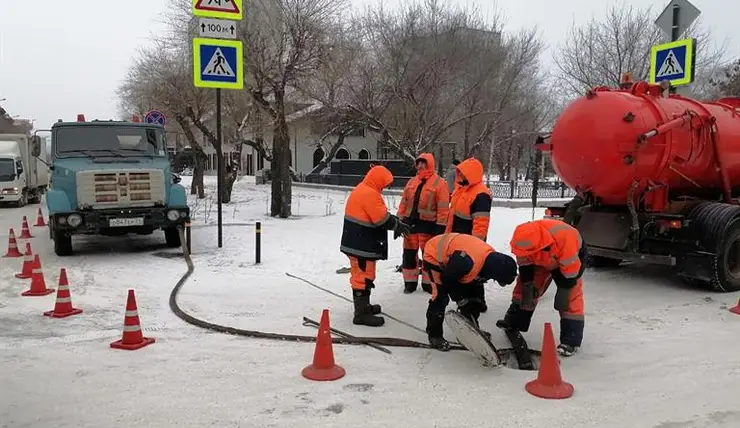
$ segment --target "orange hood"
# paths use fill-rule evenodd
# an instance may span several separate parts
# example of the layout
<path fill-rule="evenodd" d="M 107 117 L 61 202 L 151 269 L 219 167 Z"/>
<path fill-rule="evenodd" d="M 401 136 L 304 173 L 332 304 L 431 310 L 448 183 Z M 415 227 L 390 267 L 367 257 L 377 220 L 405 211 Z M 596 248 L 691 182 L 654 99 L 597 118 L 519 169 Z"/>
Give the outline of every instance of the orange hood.
<path fill-rule="evenodd" d="M 417 173 L 417 176 L 422 179 L 427 179 L 435 174 L 435 169 L 436 169 L 434 156 L 430 153 L 421 153 L 416 159 L 417 163 L 420 160 L 424 160 L 427 165 L 427 169 L 421 172 Z"/>
<path fill-rule="evenodd" d="M 483 173 L 484 171 L 482 163 L 475 158 L 469 158 L 462 162 L 457 166 L 457 171 L 463 175 L 469 182 L 468 186 L 472 186 L 481 183 L 483 180 Z"/>
<path fill-rule="evenodd" d="M 385 167 L 381 165 L 376 165 L 371 168 L 366 175 L 362 182 L 363 183 L 380 192 L 386 187 L 387 187 L 393 182 L 394 178 L 391 172 Z"/>
<path fill-rule="evenodd" d="M 527 222 L 517 226 L 513 234 L 510 244 L 513 253 L 518 257 L 524 257 L 529 256 L 553 244 L 554 240 L 551 234 L 538 222 Z"/>

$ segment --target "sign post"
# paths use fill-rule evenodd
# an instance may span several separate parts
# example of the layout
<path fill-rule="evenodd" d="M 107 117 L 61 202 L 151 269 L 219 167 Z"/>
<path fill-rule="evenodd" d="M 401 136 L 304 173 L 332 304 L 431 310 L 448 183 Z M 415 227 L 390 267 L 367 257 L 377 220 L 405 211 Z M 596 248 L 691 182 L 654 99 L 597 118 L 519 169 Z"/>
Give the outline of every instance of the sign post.
<path fill-rule="evenodd" d="M 221 89 L 243 90 L 244 84 L 243 46 L 241 40 L 224 40 L 228 39 L 236 39 L 237 22 L 243 18 L 243 0 L 192 0 L 192 15 L 200 18 L 198 26 L 199 37 L 193 38 L 193 72 L 194 86 L 204 88 L 212 88 L 216 90 L 216 109 L 217 171 L 217 207 L 218 229 L 218 248 L 223 246 L 222 212 L 224 163 L 223 154 L 221 114 Z"/>
<path fill-rule="evenodd" d="M 652 84 L 667 79 L 671 84 L 670 93 L 676 93 L 676 87 L 688 85 L 694 81 L 694 59 L 696 51 L 696 41 L 689 39 L 680 41 L 685 43 L 678 44 L 679 39 L 688 29 L 700 15 L 701 11 L 687 0 L 671 0 L 654 23 L 660 29 L 669 37 L 671 42 L 677 42 L 677 44 L 668 43 L 661 45 L 654 46 L 651 58 L 651 68 L 650 79 Z M 686 50 L 686 56 L 681 57 L 672 51 L 672 47 Z M 683 62 L 683 73 L 678 73 L 675 62 Z M 657 56 L 661 56 L 662 62 L 656 65 Z M 661 55 L 656 52 L 666 52 Z M 687 40 L 691 40 L 690 46 Z"/>

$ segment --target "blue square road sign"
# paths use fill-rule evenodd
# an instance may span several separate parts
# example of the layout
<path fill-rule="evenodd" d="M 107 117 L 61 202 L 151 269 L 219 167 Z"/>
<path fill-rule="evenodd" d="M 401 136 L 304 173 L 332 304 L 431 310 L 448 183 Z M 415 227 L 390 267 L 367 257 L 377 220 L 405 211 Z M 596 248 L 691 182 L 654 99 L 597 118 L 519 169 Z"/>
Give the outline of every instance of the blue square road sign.
<path fill-rule="evenodd" d="M 243 89 L 243 53 L 241 41 L 216 39 L 194 38 L 193 43 L 194 83 L 195 87 L 230 89 Z"/>
<path fill-rule="evenodd" d="M 654 46 L 652 48 L 651 56 L 650 83 L 656 84 L 663 81 L 667 81 L 673 86 L 677 86 L 690 84 L 694 79 L 694 49 L 695 43 L 693 39 L 686 39 Z"/>

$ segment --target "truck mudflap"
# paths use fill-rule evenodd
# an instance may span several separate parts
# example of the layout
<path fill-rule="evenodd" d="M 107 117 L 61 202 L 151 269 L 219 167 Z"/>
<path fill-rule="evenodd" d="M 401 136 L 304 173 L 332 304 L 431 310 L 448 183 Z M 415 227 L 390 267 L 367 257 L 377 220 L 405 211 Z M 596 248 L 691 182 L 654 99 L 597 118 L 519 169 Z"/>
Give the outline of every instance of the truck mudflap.
<path fill-rule="evenodd" d="M 588 250 L 589 255 L 603 257 L 612 259 L 661 265 L 670 266 L 676 266 L 677 262 L 677 258 L 670 255 L 660 255 L 623 251 L 600 247 L 589 245 Z"/>

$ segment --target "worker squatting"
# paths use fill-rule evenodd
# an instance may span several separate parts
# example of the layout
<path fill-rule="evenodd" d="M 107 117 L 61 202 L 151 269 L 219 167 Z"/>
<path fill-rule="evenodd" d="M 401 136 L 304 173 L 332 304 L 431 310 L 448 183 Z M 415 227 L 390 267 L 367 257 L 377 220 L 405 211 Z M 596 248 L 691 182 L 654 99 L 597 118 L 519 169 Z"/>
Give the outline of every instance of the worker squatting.
<path fill-rule="evenodd" d="M 485 242 L 488 234 L 492 199 L 491 192 L 483 183 L 483 165 L 473 157 L 460 163 L 454 161 L 445 179 L 435 173 L 435 160 L 432 154 L 424 153 L 415 160 L 417 175 L 407 182 L 396 216 L 390 213 L 380 193 L 395 180 L 390 171 L 382 166 L 373 166 L 347 199 L 340 251 L 348 256 L 350 263 L 350 279 L 354 304 L 354 324 L 378 327 L 384 325 L 381 306 L 370 302 L 371 292 L 375 285 L 377 261 L 388 259 L 388 231 L 393 231 L 394 240 L 403 236 L 403 254 L 402 271 L 405 293 L 414 293 L 421 275 L 422 290 L 431 295 L 426 315 L 426 330 L 431 347 L 444 351 L 451 346 L 443 335 L 444 313 L 450 300 L 456 302 L 458 311 L 477 327 L 480 314 L 487 311 L 484 290 L 485 281 L 493 280 L 503 287 L 515 282 L 511 304 L 504 317 L 495 324 L 500 328 L 527 332 L 537 303 L 552 281 L 556 287 L 554 308 L 560 312 L 560 343 L 557 349 L 561 355 L 570 356 L 581 346 L 584 326 L 584 308 L 582 275 L 585 267 L 586 253 L 580 234 L 575 228 L 559 220 L 544 219 L 527 222 L 516 227 L 510 242 L 515 259 L 497 251 Z"/>

